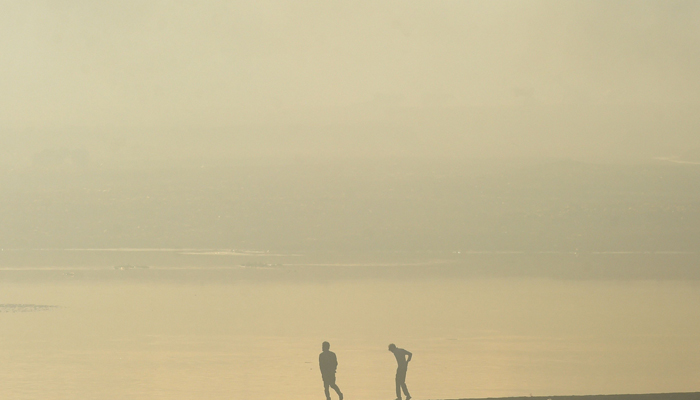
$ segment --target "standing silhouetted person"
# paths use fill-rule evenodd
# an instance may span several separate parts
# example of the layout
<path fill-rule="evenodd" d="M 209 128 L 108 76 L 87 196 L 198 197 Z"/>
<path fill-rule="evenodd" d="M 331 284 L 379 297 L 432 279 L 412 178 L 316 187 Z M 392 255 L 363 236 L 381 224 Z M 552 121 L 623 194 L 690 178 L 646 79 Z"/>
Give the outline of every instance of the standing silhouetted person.
<path fill-rule="evenodd" d="M 335 376 L 338 363 L 337 358 L 335 353 L 330 351 L 330 346 L 329 342 L 323 342 L 322 347 L 322 352 L 319 356 L 319 366 L 322 376 L 326 398 L 327 400 L 331 400 L 329 389 L 329 387 L 333 388 L 338 395 L 340 400 L 343 400 L 343 395 L 335 382 L 336 378 Z"/>
<path fill-rule="evenodd" d="M 388 348 L 395 356 L 398 365 L 396 375 L 396 390 L 397 400 L 401 400 L 401 390 L 403 390 L 406 400 L 412 399 L 405 383 L 408 362 L 410 362 L 412 358 L 412 353 L 404 349 L 398 348 L 393 344 L 390 344 Z"/>

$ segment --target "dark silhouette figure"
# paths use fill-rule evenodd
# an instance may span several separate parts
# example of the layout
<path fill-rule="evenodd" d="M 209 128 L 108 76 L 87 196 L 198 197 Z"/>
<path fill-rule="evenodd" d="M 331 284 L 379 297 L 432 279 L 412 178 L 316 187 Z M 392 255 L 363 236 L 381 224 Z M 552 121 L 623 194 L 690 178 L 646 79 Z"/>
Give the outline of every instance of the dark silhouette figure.
<path fill-rule="evenodd" d="M 319 356 L 319 367 L 321 372 L 324 385 L 325 395 L 327 400 L 331 400 L 329 389 L 329 387 L 333 388 L 338 395 L 340 400 L 343 400 L 343 395 L 335 382 L 336 378 L 335 376 L 338 363 L 337 358 L 335 353 L 330 351 L 330 346 L 329 342 L 323 342 L 322 347 L 322 352 Z"/>
<path fill-rule="evenodd" d="M 402 389 L 406 400 L 412 399 L 405 383 L 408 363 L 412 358 L 412 353 L 404 349 L 398 348 L 392 343 L 388 348 L 395 356 L 398 365 L 396 375 L 396 390 L 397 400 L 401 400 L 401 391 Z"/>

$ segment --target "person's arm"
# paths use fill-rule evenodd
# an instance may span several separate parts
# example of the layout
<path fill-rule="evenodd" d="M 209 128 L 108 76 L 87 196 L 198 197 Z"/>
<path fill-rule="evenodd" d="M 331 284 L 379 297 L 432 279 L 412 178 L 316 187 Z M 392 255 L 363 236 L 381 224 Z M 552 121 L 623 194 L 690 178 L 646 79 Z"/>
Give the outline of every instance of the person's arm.
<path fill-rule="evenodd" d="M 338 361 L 337 362 L 337 357 L 334 352 L 333 354 L 333 358 L 334 366 L 333 370 L 336 371 L 337 371 Z"/>
<path fill-rule="evenodd" d="M 411 361 L 412 357 L 412 353 L 406 350 L 405 351 L 407 355 L 408 356 L 406 361 L 407 363 Z"/>

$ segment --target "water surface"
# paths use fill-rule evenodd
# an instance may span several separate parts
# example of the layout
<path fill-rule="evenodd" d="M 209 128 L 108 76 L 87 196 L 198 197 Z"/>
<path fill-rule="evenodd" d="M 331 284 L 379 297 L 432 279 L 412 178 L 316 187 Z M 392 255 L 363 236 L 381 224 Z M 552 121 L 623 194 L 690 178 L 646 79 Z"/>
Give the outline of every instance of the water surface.
<path fill-rule="evenodd" d="M 466 276 L 442 273 L 433 266 L 406 266 L 404 275 L 400 265 L 323 267 L 325 274 L 304 273 L 302 265 L 267 267 L 262 264 L 237 269 L 188 267 L 121 270 L 113 268 L 6 269 L 0 284 L 0 309 L 15 310 L 21 305 L 34 305 L 19 312 L 0 312 L 0 373 L 6 398 L 73 399 L 77 398 L 130 399 L 306 399 L 323 397 L 317 358 L 322 341 L 329 340 L 339 359 L 338 384 L 350 399 L 393 398 L 394 357 L 386 349 L 392 342 L 415 353 L 406 381 L 416 399 L 505 396 L 698 391 L 700 360 L 700 284 L 696 280 L 604 279 L 565 279 L 541 277 Z"/>

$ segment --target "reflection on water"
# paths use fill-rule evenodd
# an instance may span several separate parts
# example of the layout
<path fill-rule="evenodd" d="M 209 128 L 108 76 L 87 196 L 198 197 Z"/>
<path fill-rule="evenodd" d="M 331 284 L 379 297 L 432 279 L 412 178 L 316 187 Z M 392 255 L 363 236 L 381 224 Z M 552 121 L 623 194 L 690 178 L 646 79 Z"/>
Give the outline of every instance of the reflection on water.
<path fill-rule="evenodd" d="M 696 391 L 700 367 L 700 284 L 677 281 L 626 281 L 483 278 L 394 280 L 356 277 L 342 280 L 306 281 L 245 280 L 220 283 L 210 280 L 193 282 L 121 280 L 91 281 L 76 279 L 0 284 L 2 305 L 52 304 L 61 306 L 42 313 L 0 313 L 0 374 L 5 398 L 73 399 L 78 398 L 123 399 L 310 399 L 323 397 L 323 386 L 317 364 L 318 350 L 324 339 L 331 342 L 339 360 L 337 379 L 348 399 L 394 399 L 395 358 L 385 348 L 392 342 L 414 353 L 406 378 L 415 399 L 495 396 Z"/>

